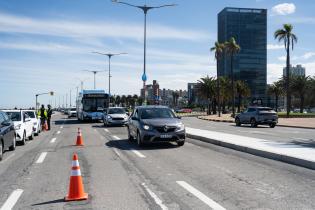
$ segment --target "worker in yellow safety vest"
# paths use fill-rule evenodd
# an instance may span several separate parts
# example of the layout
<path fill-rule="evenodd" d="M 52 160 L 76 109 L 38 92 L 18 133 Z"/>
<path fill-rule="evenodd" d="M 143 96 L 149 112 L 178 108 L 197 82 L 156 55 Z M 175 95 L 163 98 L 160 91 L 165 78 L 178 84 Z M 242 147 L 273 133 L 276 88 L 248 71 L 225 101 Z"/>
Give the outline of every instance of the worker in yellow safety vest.
<path fill-rule="evenodd" d="M 41 121 L 41 125 L 44 125 L 46 121 L 47 117 L 47 112 L 43 104 L 40 109 L 37 114 Z"/>

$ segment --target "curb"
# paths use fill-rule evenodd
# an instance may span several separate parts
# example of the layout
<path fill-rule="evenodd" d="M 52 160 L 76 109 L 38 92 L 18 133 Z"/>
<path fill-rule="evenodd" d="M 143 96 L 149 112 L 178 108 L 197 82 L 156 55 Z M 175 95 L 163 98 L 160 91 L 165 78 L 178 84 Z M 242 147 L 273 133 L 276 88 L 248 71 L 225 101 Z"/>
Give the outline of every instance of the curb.
<path fill-rule="evenodd" d="M 239 151 L 266 158 L 283 162 L 295 165 L 300 166 L 314 170 L 315 170 L 315 162 L 310 161 L 285 155 L 274 153 L 269 152 L 252 148 L 247 147 L 225 142 L 204 137 L 190 134 L 186 132 L 186 136 L 190 138 L 208 143 L 214 144 L 215 145 L 224 147 L 232 149 Z"/>
<path fill-rule="evenodd" d="M 295 126 L 285 125 L 277 124 L 276 126 L 282 127 L 295 128 L 310 129 L 315 129 L 314 127 L 309 127 L 299 126 Z M 205 119 L 198 117 L 196 118 L 207 121 L 222 122 L 230 123 L 234 123 L 234 121 L 232 120 L 223 120 L 209 119 Z"/>

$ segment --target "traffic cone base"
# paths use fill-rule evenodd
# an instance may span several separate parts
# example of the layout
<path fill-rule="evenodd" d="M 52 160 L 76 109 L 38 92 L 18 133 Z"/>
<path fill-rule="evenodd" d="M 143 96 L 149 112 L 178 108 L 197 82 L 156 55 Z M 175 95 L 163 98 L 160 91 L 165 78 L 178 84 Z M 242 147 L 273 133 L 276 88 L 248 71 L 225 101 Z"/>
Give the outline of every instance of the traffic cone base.
<path fill-rule="evenodd" d="M 69 189 L 68 195 L 64 198 L 66 202 L 67 201 L 73 201 L 84 200 L 88 199 L 88 194 L 84 192 L 83 180 L 82 179 L 79 163 L 77 154 L 74 154 L 72 163 L 72 167 L 70 180 Z"/>

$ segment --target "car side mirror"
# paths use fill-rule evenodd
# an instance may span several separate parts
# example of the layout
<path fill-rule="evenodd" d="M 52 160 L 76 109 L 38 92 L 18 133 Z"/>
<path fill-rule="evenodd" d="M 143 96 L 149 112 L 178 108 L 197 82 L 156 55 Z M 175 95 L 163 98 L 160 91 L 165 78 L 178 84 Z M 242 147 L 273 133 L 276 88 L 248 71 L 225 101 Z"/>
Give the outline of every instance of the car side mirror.
<path fill-rule="evenodd" d="M 0 124 L 3 126 L 8 126 L 12 124 L 8 121 L 4 121 Z"/>
<path fill-rule="evenodd" d="M 138 118 L 133 116 L 131 119 L 136 121 L 140 120 Z"/>
<path fill-rule="evenodd" d="M 125 112 L 127 113 L 125 114 L 129 116 L 129 112 Z"/>
<path fill-rule="evenodd" d="M 31 118 L 27 117 L 29 118 L 25 118 L 25 122 L 27 122 L 31 121 Z"/>

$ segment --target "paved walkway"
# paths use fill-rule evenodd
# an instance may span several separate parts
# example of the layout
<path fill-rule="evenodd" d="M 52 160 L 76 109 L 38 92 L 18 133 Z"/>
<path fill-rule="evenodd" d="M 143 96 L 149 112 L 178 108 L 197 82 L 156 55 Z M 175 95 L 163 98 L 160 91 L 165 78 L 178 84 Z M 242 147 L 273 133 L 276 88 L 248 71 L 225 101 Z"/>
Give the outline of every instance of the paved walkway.
<path fill-rule="evenodd" d="M 315 130 L 315 118 L 279 118 L 278 126 L 294 127 L 307 128 L 314 128 Z M 211 121 L 224 122 L 234 122 L 234 118 L 231 117 L 230 114 L 222 114 L 220 118 L 216 115 L 200 116 L 197 118 Z"/>
<path fill-rule="evenodd" d="M 315 169 L 315 149 L 311 147 L 307 147 L 291 143 L 269 141 L 269 140 L 250 137 L 225 133 L 199 129 L 188 127 L 187 126 L 186 131 L 188 137 L 226 147 L 245 152 L 256 155 L 289 163 L 313 169 Z"/>

